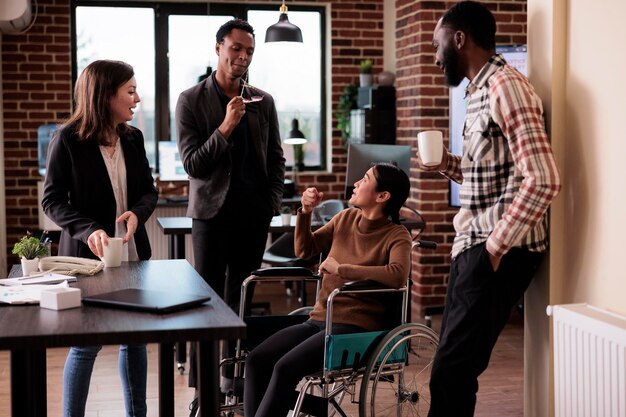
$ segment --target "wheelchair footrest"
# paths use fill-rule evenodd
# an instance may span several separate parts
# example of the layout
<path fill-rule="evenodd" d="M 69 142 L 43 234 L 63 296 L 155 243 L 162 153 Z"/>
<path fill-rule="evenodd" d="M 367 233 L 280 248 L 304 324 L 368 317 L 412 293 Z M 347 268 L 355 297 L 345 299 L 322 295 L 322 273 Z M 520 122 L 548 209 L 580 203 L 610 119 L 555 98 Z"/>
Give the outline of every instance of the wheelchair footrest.
<path fill-rule="evenodd" d="M 312 416 L 319 417 L 328 417 L 328 400 L 325 398 L 317 396 L 310 394 L 305 394 L 303 404 L 302 403 L 301 413 L 308 414 Z"/>
<path fill-rule="evenodd" d="M 227 395 L 236 396 L 243 399 L 245 377 L 236 377 L 233 379 L 229 379 L 220 386 L 220 390 L 223 394 Z"/>

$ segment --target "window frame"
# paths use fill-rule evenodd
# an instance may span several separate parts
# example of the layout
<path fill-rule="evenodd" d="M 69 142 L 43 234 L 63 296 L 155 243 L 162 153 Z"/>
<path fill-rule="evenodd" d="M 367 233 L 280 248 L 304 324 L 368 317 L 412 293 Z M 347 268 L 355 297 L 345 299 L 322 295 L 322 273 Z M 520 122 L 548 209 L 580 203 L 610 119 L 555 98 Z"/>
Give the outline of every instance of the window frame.
<path fill-rule="evenodd" d="M 169 35 L 168 18 L 172 15 L 205 15 L 209 13 L 219 15 L 228 15 L 247 20 L 248 10 L 276 10 L 276 18 L 278 22 L 279 10 L 275 4 L 233 3 L 187 3 L 155 2 L 111 0 L 72 0 L 71 9 L 71 60 L 72 94 L 78 76 L 76 18 L 76 7 L 113 7 L 136 8 L 150 8 L 154 9 L 155 77 L 155 127 L 154 148 L 155 161 L 153 169 L 159 173 L 159 161 L 160 157 L 158 147 L 159 141 L 170 141 L 171 124 L 169 114 L 170 109 L 169 82 L 168 39 Z M 331 104 L 327 102 L 327 73 L 326 28 L 327 22 L 326 7 L 317 5 L 290 5 L 288 10 L 318 12 L 320 16 L 321 53 L 320 66 L 321 81 L 320 86 L 320 98 L 321 102 L 320 115 L 320 165 L 306 165 L 304 169 L 312 171 L 323 171 L 327 170 L 328 128 L 328 108 Z M 264 41 L 264 34 L 256 33 L 257 42 Z M 292 170 L 293 166 L 287 166 L 286 170 Z"/>

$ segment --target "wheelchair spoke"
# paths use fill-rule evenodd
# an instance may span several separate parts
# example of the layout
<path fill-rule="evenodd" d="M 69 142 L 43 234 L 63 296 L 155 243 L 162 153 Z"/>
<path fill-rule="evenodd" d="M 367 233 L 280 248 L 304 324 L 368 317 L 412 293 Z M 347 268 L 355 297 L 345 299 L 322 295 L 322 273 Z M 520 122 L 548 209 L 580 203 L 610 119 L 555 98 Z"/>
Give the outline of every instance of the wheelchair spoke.
<path fill-rule="evenodd" d="M 437 335 L 429 329 L 417 324 L 405 324 L 391 331 L 379 345 L 366 370 L 360 397 L 360 417 L 392 417 L 427 416 L 430 407 L 429 378 L 434 356 L 438 342 Z"/>

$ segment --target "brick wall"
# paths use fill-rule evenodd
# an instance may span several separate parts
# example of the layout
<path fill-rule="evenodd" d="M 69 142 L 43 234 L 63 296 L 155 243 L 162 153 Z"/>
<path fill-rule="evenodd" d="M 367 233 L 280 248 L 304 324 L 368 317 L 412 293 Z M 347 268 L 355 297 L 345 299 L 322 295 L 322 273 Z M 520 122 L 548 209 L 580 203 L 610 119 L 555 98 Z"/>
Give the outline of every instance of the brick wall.
<path fill-rule="evenodd" d="M 10 254 L 14 242 L 28 231 L 38 232 L 38 213 L 37 182 L 41 177 L 38 172 L 37 129 L 41 124 L 56 123 L 65 118 L 70 110 L 71 96 L 70 19 L 69 1 L 64 0 L 37 0 L 39 12 L 34 25 L 25 34 L 2 34 L 2 55 L 0 60 L 2 67 L 3 111 L 5 162 L 6 214 L 7 233 L 8 266 L 17 262 L 17 258 Z"/>
<path fill-rule="evenodd" d="M 325 193 L 325 197 L 343 199 L 345 188 L 345 175 L 347 159 L 347 155 L 340 132 L 336 128 L 336 120 L 334 116 L 334 110 L 344 87 L 348 84 L 358 85 L 359 71 L 359 65 L 362 60 L 369 58 L 373 60 L 373 75 L 383 71 L 383 8 L 384 0 L 364 1 L 345 1 L 332 1 L 331 12 L 331 53 L 329 58 L 332 68 L 331 88 L 333 117 L 332 122 L 332 141 L 328 149 L 332 149 L 331 158 L 330 173 L 318 174 L 311 172 L 305 172 L 299 175 L 300 191 L 312 184 Z"/>
<path fill-rule="evenodd" d="M 5 175 L 7 202 L 7 242 L 9 266 L 17 262 L 17 258 L 10 253 L 13 243 L 28 230 L 35 231 L 38 227 L 37 181 L 41 179 L 37 171 L 37 128 L 43 124 L 62 122 L 71 109 L 70 14 L 70 6 L 68 0 L 39 0 L 37 18 L 34 25 L 24 34 L 2 34 L 2 73 L 4 114 Z M 333 74 L 332 81 L 332 101 L 336 102 L 345 84 L 358 82 L 358 62 L 367 57 L 374 58 L 374 72 L 382 70 L 383 24 L 383 0 L 361 1 L 341 1 L 332 1 L 331 39 Z M 321 175 L 301 175 L 302 182 L 319 184 L 320 188 L 328 192 L 329 198 L 340 197 L 345 179 L 345 153 L 338 130 L 333 129 L 332 148 L 333 172 Z M 318 1 L 323 5 L 331 1 Z M 278 2 L 275 14 L 278 18 Z"/>
<path fill-rule="evenodd" d="M 2 66 L 4 98 L 5 160 L 6 172 L 8 265 L 16 264 L 17 258 L 9 253 L 13 243 L 28 230 L 35 231 L 38 227 L 37 181 L 41 179 L 37 170 L 37 128 L 42 124 L 62 122 L 71 109 L 70 14 L 70 6 L 68 0 L 38 0 L 39 12 L 34 26 L 25 34 L 2 34 Z M 332 100 L 335 104 L 345 84 L 358 82 L 358 65 L 362 59 L 369 57 L 374 60 L 374 73 L 382 71 L 383 23 L 383 0 L 357 1 L 338 0 L 332 2 L 331 19 Z M 323 174 L 305 173 L 299 177 L 301 184 L 316 184 L 331 198 L 340 198 L 344 187 L 346 158 L 339 131 L 333 128 L 332 149 L 332 172 Z M 311 1 L 312 4 L 323 2 Z"/>
<path fill-rule="evenodd" d="M 38 0 L 39 14 L 33 27 L 26 34 L 2 34 L 2 73 L 4 114 L 7 211 L 7 246 L 9 250 L 8 265 L 18 262 L 9 252 L 13 242 L 27 230 L 35 230 L 38 226 L 37 182 L 40 178 L 37 169 L 37 128 L 42 124 L 57 123 L 63 120 L 71 108 L 70 9 L 67 0 Z M 447 138 L 448 114 L 448 93 L 439 70 L 433 65 L 432 34 L 436 20 L 453 2 L 413 0 L 396 0 L 396 10 L 397 128 L 398 144 L 412 144 L 418 131 L 433 128 L 444 130 Z M 333 113 L 345 84 L 358 84 L 358 65 L 362 59 L 371 58 L 374 62 L 374 75 L 383 69 L 383 0 L 335 0 L 330 3 L 331 59 L 332 69 L 331 88 Z M 420 173 L 414 164 L 412 171 L 412 194 L 410 204 L 422 212 L 428 224 L 423 237 L 440 242 L 437 252 L 419 252 L 414 254 L 414 307 L 419 315 L 425 306 L 442 305 L 449 264 L 449 252 L 453 236 L 451 222 L 454 212 L 448 208 L 448 184 L 436 175 Z M 331 198 L 342 198 L 345 179 L 346 153 L 333 115 L 331 149 L 331 171 L 324 173 L 303 172 L 299 177 L 302 188 L 313 183 Z M 525 43 L 526 23 L 526 0 L 486 1 L 498 19 L 499 43 Z"/>

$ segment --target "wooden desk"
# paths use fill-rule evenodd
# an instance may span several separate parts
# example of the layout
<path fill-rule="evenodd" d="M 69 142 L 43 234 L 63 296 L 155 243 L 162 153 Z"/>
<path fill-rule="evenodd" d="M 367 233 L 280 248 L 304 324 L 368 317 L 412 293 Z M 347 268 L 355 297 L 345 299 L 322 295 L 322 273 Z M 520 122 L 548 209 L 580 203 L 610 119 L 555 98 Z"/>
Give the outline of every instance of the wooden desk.
<path fill-rule="evenodd" d="M 186 217 L 158 217 L 157 220 L 159 226 L 164 234 L 168 236 L 168 259 L 185 259 L 185 235 L 191 233 L 192 218 Z"/>
<path fill-rule="evenodd" d="M 156 314 L 90 306 L 60 311 L 43 309 L 38 306 L 0 306 L 0 349 L 11 350 L 11 387 L 12 415 L 23 417 L 47 417 L 46 395 L 46 348 L 82 345 L 98 345 L 140 343 L 159 343 L 159 415 L 163 417 L 174 417 L 174 378 L 171 364 L 173 360 L 173 343 L 189 340 L 199 342 L 198 357 L 199 370 L 198 379 L 202 417 L 214 417 L 218 415 L 219 405 L 219 376 L 218 363 L 219 341 L 245 337 L 245 325 L 196 272 L 186 260 L 157 260 L 137 262 L 124 262 L 121 267 L 107 269 L 91 277 L 78 276 L 78 281 L 71 285 L 81 288 L 82 297 L 130 287 L 211 295 L 211 301 L 200 307 L 169 314 Z M 10 276 L 21 276 L 20 266 L 14 266 Z"/>
<path fill-rule="evenodd" d="M 192 219 L 188 217 L 158 217 L 157 222 L 163 233 L 168 236 L 168 255 L 169 259 L 185 259 L 185 235 L 191 233 L 192 225 Z M 273 216 L 268 233 L 282 233 L 295 230 L 296 216 L 291 217 L 291 224 L 287 226 L 282 224 L 282 220 L 280 216 Z"/>

